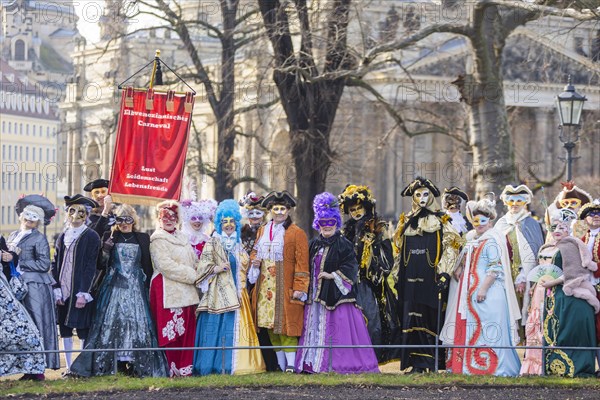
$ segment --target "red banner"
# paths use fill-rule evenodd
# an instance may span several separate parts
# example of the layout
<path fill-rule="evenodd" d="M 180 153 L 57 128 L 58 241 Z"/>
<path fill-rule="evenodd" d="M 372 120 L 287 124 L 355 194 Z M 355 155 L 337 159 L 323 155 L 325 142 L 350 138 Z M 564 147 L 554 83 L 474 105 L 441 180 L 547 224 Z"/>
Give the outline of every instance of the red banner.
<path fill-rule="evenodd" d="M 188 137 L 194 101 L 193 93 L 180 95 L 170 91 L 166 93 L 158 93 L 151 90 L 139 90 L 125 87 L 122 92 L 121 106 L 111 174 L 109 191 L 114 201 L 135 204 L 151 205 L 166 199 L 179 200 L 187 150 Z"/>

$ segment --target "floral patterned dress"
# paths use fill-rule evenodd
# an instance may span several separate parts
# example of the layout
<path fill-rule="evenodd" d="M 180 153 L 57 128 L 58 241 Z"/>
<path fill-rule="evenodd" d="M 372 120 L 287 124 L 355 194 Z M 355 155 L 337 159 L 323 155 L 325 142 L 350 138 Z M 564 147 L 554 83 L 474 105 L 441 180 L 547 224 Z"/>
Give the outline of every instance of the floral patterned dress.
<path fill-rule="evenodd" d="M 14 297 L 4 274 L 0 271 L 0 352 L 21 351 L 40 351 L 44 350 L 39 331 L 23 305 Z M 22 373 L 27 374 L 43 374 L 45 369 L 45 361 L 43 353 L 22 353 L 20 354 L 0 354 L 0 376 Z"/>

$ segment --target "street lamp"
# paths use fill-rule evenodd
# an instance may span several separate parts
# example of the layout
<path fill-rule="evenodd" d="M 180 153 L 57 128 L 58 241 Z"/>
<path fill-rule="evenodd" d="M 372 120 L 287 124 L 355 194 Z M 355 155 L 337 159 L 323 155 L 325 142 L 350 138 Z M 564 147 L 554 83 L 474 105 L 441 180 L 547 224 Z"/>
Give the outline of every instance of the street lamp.
<path fill-rule="evenodd" d="M 567 84 L 561 94 L 557 95 L 556 105 L 560 120 L 559 131 L 559 139 L 563 144 L 567 154 L 566 162 L 567 164 L 567 181 L 572 181 L 572 160 L 573 162 L 572 151 L 579 138 L 580 120 L 584 103 L 588 99 L 576 92 L 574 87 L 571 82 L 571 76 L 569 75 Z"/>

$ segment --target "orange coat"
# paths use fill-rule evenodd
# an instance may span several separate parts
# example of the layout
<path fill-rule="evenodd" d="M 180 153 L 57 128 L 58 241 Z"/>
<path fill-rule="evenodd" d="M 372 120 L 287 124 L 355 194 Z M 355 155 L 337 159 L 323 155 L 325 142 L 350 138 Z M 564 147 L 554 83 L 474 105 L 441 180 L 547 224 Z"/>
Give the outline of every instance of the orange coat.
<path fill-rule="evenodd" d="M 274 329 L 274 333 L 298 337 L 302 334 L 304 313 L 304 302 L 292 299 L 293 291 L 308 293 L 309 281 L 309 260 L 308 241 L 305 232 L 293 223 L 286 227 L 284 238 L 283 285 L 276 286 L 276 311 Z M 261 275 L 258 279 L 252 293 L 252 308 L 256 329 L 257 314 L 258 294 L 261 282 L 265 278 Z M 258 243 L 264 231 L 264 226 L 258 229 L 256 243 Z M 250 255 L 251 262 L 256 256 L 256 249 L 253 249 Z M 288 220 L 284 224 L 288 224 Z"/>

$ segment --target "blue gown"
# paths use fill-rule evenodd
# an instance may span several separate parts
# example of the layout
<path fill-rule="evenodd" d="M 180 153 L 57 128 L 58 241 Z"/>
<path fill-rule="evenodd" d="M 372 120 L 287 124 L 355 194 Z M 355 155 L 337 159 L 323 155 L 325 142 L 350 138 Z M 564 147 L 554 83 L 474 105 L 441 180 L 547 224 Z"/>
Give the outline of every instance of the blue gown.
<path fill-rule="evenodd" d="M 201 312 L 198 318 L 195 347 L 232 347 L 234 342 L 235 316 L 236 311 L 230 311 L 225 313 L 215 314 L 207 312 Z M 218 350 L 196 350 L 194 353 L 194 373 L 199 375 L 218 374 L 232 374 L 233 350 Z M 237 267 L 236 260 L 233 254 L 229 252 L 228 256 L 234 281 L 237 287 Z"/>

